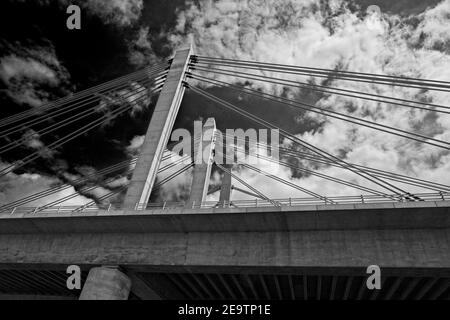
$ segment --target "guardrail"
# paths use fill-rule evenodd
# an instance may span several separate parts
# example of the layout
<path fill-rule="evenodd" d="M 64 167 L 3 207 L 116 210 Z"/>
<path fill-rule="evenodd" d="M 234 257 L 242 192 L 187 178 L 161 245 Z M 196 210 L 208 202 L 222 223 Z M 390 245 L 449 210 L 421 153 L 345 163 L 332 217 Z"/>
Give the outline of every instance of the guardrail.
<path fill-rule="evenodd" d="M 343 204 L 387 203 L 404 202 L 420 202 L 441 201 L 450 200 L 450 193 L 443 192 L 437 193 L 427 193 L 396 195 L 371 195 L 345 196 L 325 197 L 321 199 L 309 197 L 307 198 L 288 198 L 264 200 L 256 198 L 251 200 L 240 200 L 220 202 L 216 201 L 207 201 L 199 203 L 173 202 L 148 203 L 144 208 L 144 204 L 136 204 L 134 210 L 166 210 L 176 208 L 208 209 L 215 208 L 250 208 L 263 207 L 286 206 L 318 205 Z M 0 214 L 32 214 L 30 215 L 41 213 L 50 214 L 69 213 L 83 213 L 94 212 L 100 210 L 119 210 L 123 208 L 111 205 L 111 204 L 105 207 L 91 206 L 46 206 L 5 208 L 0 210 Z"/>

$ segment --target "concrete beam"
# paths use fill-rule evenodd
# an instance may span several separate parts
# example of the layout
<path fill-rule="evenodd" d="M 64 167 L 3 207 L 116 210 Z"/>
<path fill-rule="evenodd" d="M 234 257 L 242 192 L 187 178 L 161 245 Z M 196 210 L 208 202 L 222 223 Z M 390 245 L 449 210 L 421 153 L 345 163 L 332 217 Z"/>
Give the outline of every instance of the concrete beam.
<path fill-rule="evenodd" d="M 211 172 L 211 166 L 212 164 L 214 147 L 216 126 L 214 118 L 208 118 L 202 128 L 194 128 L 194 159 L 195 163 L 192 180 L 189 200 L 187 201 L 186 206 L 188 209 L 205 201 L 208 190 L 209 183 Z"/>
<path fill-rule="evenodd" d="M 41 263 L 78 264 L 136 266 L 179 266 L 192 268 L 225 266 L 238 268 L 253 267 L 265 268 L 274 267 L 348 267 L 366 267 L 373 264 L 386 268 L 450 268 L 450 228 L 443 229 L 329 230 L 312 230 L 284 232 L 187 232 L 165 233 L 112 233 L 48 234 L 0 235 L 0 262 L 8 264 L 20 263 L 25 264 Z"/>
<path fill-rule="evenodd" d="M 138 203 L 141 209 L 146 207 L 148 202 L 164 150 L 166 146 L 173 127 L 184 92 L 184 88 L 182 84 L 187 70 L 190 56 L 193 52 L 192 46 L 176 51 L 175 55 L 155 107 L 134 172 L 124 201 L 124 207 L 130 209 L 135 209 Z"/>

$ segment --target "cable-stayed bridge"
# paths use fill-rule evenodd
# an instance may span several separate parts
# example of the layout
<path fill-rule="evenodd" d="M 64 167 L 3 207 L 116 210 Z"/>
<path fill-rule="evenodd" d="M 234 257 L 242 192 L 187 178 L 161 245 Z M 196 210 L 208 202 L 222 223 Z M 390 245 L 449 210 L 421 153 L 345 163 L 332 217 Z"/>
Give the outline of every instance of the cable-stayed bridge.
<path fill-rule="evenodd" d="M 306 102 L 234 84 L 229 78 L 294 88 L 405 108 L 424 110 L 444 114 L 450 113 L 449 106 L 363 92 L 309 82 L 301 82 L 295 77 L 302 76 L 433 91 L 450 92 L 450 83 L 442 81 L 207 57 L 195 55 L 191 46 L 178 50 L 169 62 L 147 68 L 33 109 L 0 120 L 1 155 L 49 134 L 58 133 L 57 139 L 0 169 L 0 179 L 47 157 L 67 145 L 120 117 L 157 99 L 146 135 L 138 156 L 77 177 L 66 177 L 65 182 L 0 205 L 0 298 L 160 299 L 337 299 L 450 299 L 450 186 L 435 181 L 422 179 L 351 162 L 303 139 L 286 129 L 205 89 L 209 85 L 274 104 L 339 120 L 449 152 L 450 142 L 328 109 Z M 169 140 L 186 89 L 203 101 L 239 115 L 259 128 L 276 130 L 287 144 L 274 146 L 273 141 L 258 141 L 253 147 L 245 138 L 219 133 L 214 118 L 207 119 L 199 136 L 193 136 L 194 154 L 174 154 Z M 247 161 L 236 162 L 234 157 L 255 146 L 254 158 L 320 179 L 341 188 L 354 189 L 354 193 L 343 196 L 321 194 Z M 150 201 L 154 193 L 189 170 L 193 172 L 189 199 L 182 202 Z M 243 168 L 270 180 L 274 187 L 289 187 L 293 193 L 282 198 L 272 198 L 244 179 L 237 168 Z M 79 265 L 82 271 L 82 290 L 68 290 L 66 268 L 70 265 Z M 381 290 L 368 290 L 366 268 L 374 264 L 381 268 Z M 319 167 L 329 167 L 350 172 L 356 179 L 348 180 L 311 169 L 304 161 Z M 212 166 L 222 173 L 221 185 L 210 185 Z M 72 204 L 82 194 L 93 194 L 94 200 L 81 204 Z M 231 199 L 231 190 L 247 196 L 243 199 Z M 223 138 L 229 138 L 236 144 L 224 146 L 220 143 Z M 195 162 L 199 155 L 207 161 Z M 215 200 L 206 197 L 219 193 Z M 259 152 L 260 147 L 270 152 Z"/>

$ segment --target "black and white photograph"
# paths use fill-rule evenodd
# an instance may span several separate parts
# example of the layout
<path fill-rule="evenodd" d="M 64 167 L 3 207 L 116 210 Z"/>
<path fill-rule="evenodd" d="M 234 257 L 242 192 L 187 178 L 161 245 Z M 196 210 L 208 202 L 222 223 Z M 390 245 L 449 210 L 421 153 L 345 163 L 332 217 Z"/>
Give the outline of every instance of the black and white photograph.
<path fill-rule="evenodd" d="M 0 300 L 149 300 L 167 310 L 156 319 L 278 319 L 285 307 L 295 313 L 314 301 L 316 307 L 346 302 L 371 306 L 393 302 L 450 301 L 450 0 L 13 0 L 0 1 Z"/>

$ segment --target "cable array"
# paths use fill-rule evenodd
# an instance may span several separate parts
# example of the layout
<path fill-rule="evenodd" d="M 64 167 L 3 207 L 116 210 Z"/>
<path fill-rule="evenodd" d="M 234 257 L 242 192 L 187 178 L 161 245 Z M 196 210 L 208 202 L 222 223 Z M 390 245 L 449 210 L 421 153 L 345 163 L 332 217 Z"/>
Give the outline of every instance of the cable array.
<path fill-rule="evenodd" d="M 433 90 L 437 91 L 450 92 L 450 83 L 446 81 L 430 80 L 415 78 L 386 75 L 355 72 L 317 68 L 295 66 L 271 63 L 265 63 L 252 61 L 218 58 L 214 58 L 195 55 L 191 59 L 191 63 L 209 66 L 236 67 L 254 70 L 259 70 L 290 74 L 311 76 L 330 79 L 338 79 L 347 81 L 364 82 L 383 85 L 396 86 L 426 90 Z"/>
<path fill-rule="evenodd" d="M 342 113 L 319 107 L 309 104 L 295 101 L 286 98 L 278 97 L 274 95 L 247 88 L 243 88 L 232 84 L 217 80 L 210 79 L 196 75 L 190 75 L 192 78 L 213 84 L 219 87 L 224 87 L 249 95 L 268 100 L 291 107 L 298 108 L 306 111 L 310 111 L 316 113 L 362 126 L 412 140 L 450 150 L 450 142 L 445 141 L 429 137 L 419 134 L 392 127 Z"/>
<path fill-rule="evenodd" d="M 399 182 L 401 183 L 439 192 L 450 192 L 450 186 L 422 179 L 407 176 L 379 169 L 367 167 L 352 163 L 353 166 L 362 168 L 375 176 L 383 177 L 389 180 Z M 304 168 L 304 167 L 287 162 L 282 159 L 275 159 L 257 152 L 256 154 L 252 156 L 302 172 L 336 182 L 370 193 L 376 194 L 376 190 L 347 181 L 319 173 L 316 171 Z M 344 169 L 341 165 L 314 154 L 300 151 L 280 146 L 277 146 L 278 151 L 280 152 L 281 156 L 288 160 L 294 159 L 299 160 L 305 160 L 311 162 L 318 163 Z M 271 151 L 272 146 L 261 142 L 256 142 L 255 146 L 264 148 L 268 151 Z M 234 136 L 225 134 L 224 137 L 232 140 L 236 139 L 241 142 L 245 143 L 244 139 Z M 235 150 L 239 152 L 245 152 L 234 146 Z M 221 138 L 217 134 L 217 139 Z"/>
<path fill-rule="evenodd" d="M 104 91 L 101 96 L 97 96 L 102 92 L 88 90 L 74 99 L 63 99 L 64 102 L 69 104 L 62 108 L 63 113 L 68 110 L 73 111 L 81 106 L 89 106 L 87 109 L 52 125 L 48 126 L 44 129 L 35 133 L 39 137 L 55 131 L 89 116 L 94 116 L 99 113 L 96 107 L 101 100 L 109 96 L 105 93 L 117 92 L 114 98 L 114 104 L 120 105 L 104 114 L 101 114 L 95 119 L 53 142 L 49 144 L 45 147 L 47 151 L 53 151 L 59 147 L 69 142 L 110 121 L 120 115 L 132 109 L 135 104 L 146 100 L 149 94 L 160 90 L 160 83 L 155 87 L 145 87 L 156 78 L 158 83 L 163 80 L 160 69 L 155 73 L 149 73 L 149 70 L 144 70 L 142 74 L 153 77 L 145 80 L 141 74 L 142 85 L 137 89 L 123 92 L 123 86 L 129 84 L 130 79 L 136 80 L 135 75 L 119 79 L 118 82 L 114 81 L 106 87 L 100 87 Z M 42 156 L 43 152 L 39 149 L 31 154 L 0 170 L 0 178 L 13 170 L 20 168 Z M 0 148 L 0 154 L 15 148 L 23 142 L 33 137 L 25 137 L 18 141 L 14 141 Z M 27 114 L 23 114 L 13 119 L 8 120 L 12 123 L 35 115 L 34 110 L 30 110 Z M 45 120 L 51 115 L 60 114 L 61 110 L 57 109 L 37 118 L 39 122 Z M 73 106 L 73 100 L 87 99 L 90 101 Z M 58 102 L 45 107 L 46 110 L 55 109 Z M 90 94 L 94 96 L 94 101 Z M 92 107 L 92 102 L 94 102 L 94 107 Z M 117 91 L 119 87 L 121 91 Z"/>
<path fill-rule="evenodd" d="M 375 74 L 286 65 L 242 60 L 195 56 L 191 57 L 190 70 L 187 74 L 188 81 L 184 85 L 198 95 L 224 108 L 232 111 L 263 127 L 270 129 L 278 129 L 283 138 L 293 143 L 291 148 L 280 147 L 283 156 L 316 163 L 320 165 L 331 166 L 348 170 L 376 185 L 376 189 L 333 177 L 292 163 L 258 154 L 258 158 L 277 163 L 308 175 L 312 175 L 366 192 L 390 198 L 395 197 L 412 201 L 422 200 L 392 182 L 447 193 L 450 189 L 447 185 L 347 162 L 328 152 L 303 140 L 291 133 L 250 112 L 190 83 L 190 78 L 200 84 L 232 90 L 239 95 L 243 94 L 276 103 L 287 107 L 300 109 L 306 112 L 313 112 L 321 115 L 411 140 L 416 143 L 424 143 L 450 151 L 450 142 L 368 120 L 300 101 L 278 96 L 225 81 L 218 80 L 216 76 L 225 76 L 255 82 L 262 82 L 285 87 L 292 87 L 319 92 L 330 95 L 338 95 L 390 105 L 446 114 L 450 114 L 450 107 L 421 100 L 417 101 L 353 90 L 327 85 L 334 80 L 340 80 L 356 82 L 365 82 L 374 85 L 396 86 L 420 90 L 417 92 L 433 91 L 450 92 L 450 81 L 430 80 L 392 75 Z M 326 84 L 319 84 L 315 81 L 304 82 L 278 76 L 281 74 L 302 76 L 326 79 Z M 239 164 L 267 176 L 271 174 L 246 164 Z M 383 189 L 391 193 L 382 193 Z M 243 151 L 235 148 L 235 152 Z"/>

